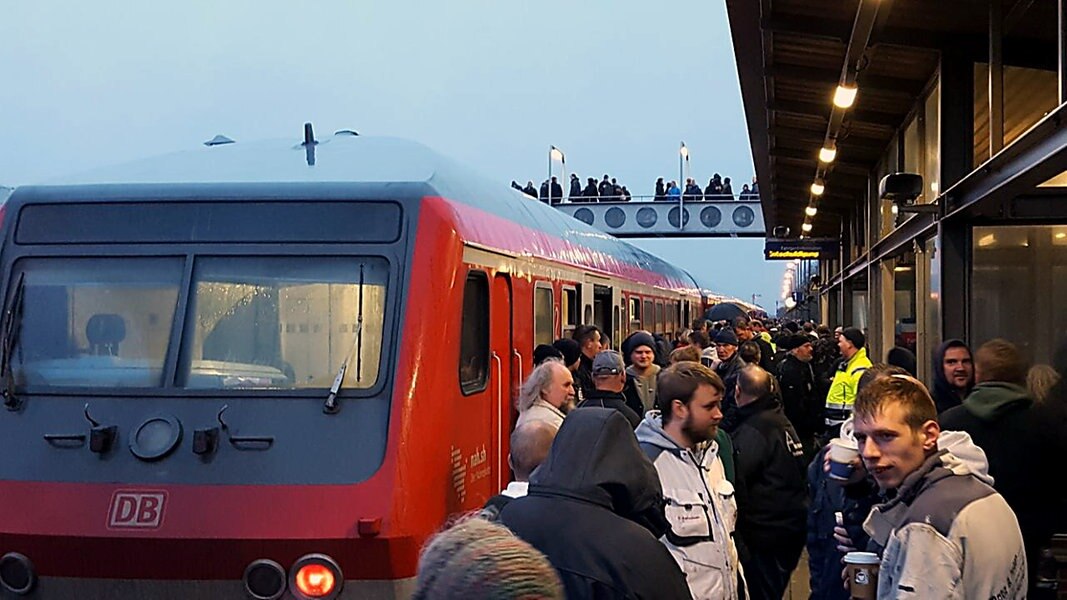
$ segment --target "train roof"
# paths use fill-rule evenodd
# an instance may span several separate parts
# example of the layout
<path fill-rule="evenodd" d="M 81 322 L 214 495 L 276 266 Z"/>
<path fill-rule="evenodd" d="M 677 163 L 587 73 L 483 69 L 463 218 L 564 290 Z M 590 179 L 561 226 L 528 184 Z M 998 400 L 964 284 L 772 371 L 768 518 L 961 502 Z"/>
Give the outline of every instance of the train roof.
<path fill-rule="evenodd" d="M 446 200 L 453 210 L 461 237 L 481 246 L 522 255 L 534 255 L 596 271 L 630 278 L 658 287 L 695 294 L 701 291 L 690 274 L 650 253 L 600 231 L 500 183 L 494 182 L 418 143 L 397 138 L 360 136 L 349 132 L 341 132 L 308 146 L 295 139 L 285 139 L 217 144 L 107 167 L 49 182 L 53 186 L 112 186 L 241 185 L 315 184 L 357 186 L 363 192 L 386 194 L 390 197 L 437 196 Z"/>

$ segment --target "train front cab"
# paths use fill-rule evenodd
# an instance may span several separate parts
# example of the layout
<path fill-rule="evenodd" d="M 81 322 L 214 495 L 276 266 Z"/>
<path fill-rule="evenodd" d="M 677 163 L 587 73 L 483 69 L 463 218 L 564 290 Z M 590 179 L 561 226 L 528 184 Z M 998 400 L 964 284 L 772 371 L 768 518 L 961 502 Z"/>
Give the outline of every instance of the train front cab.
<path fill-rule="evenodd" d="M 409 233 L 419 215 L 416 200 L 346 200 L 297 188 L 247 186 L 122 188 L 87 187 L 19 188 L 6 204 L 2 229 L 4 407 L 0 417 L 0 487 L 0 578 L 9 593 L 31 598 L 237 598 L 260 597 L 395 598 L 411 591 L 420 543 L 443 521 L 446 509 L 431 477 L 418 443 L 429 434 L 406 423 L 420 359 L 399 335 L 415 241 Z M 329 388 L 346 364 L 336 398 Z"/>

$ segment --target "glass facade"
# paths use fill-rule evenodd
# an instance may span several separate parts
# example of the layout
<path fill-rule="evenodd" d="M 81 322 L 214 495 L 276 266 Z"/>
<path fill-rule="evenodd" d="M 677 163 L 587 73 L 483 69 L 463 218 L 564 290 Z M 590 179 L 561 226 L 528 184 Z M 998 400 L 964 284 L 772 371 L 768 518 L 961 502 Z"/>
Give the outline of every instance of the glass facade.
<path fill-rule="evenodd" d="M 973 271 L 971 285 L 970 318 L 971 344 L 975 347 L 993 338 L 1002 337 L 1018 345 L 1027 359 L 1033 363 L 1050 363 L 1056 347 L 1067 338 L 1067 312 L 1061 306 L 1062 299 L 1067 296 L 1067 226 L 1010 226 L 974 227 L 972 241 Z"/>

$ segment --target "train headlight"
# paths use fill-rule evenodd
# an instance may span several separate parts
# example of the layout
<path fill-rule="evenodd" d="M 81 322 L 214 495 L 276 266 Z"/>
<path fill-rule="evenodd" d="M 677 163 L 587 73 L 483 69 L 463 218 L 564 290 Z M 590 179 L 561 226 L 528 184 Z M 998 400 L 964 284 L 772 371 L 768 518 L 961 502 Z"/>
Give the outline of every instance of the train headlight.
<path fill-rule="evenodd" d="M 287 580 L 284 568 L 276 562 L 268 559 L 260 559 L 249 564 L 244 573 L 243 580 L 246 592 L 252 600 L 277 600 L 285 593 Z"/>
<path fill-rule="evenodd" d="M 33 563 L 25 556 L 15 552 L 10 552 L 0 557 L 0 587 L 16 595 L 26 595 L 30 593 L 35 585 L 37 579 Z"/>
<path fill-rule="evenodd" d="M 291 591 L 298 599 L 321 599 L 330 600 L 337 597 L 343 588 L 344 578 L 340 568 L 334 560 L 328 556 L 321 554 L 310 554 L 304 556 L 294 563 L 290 570 L 289 579 L 289 586 Z"/>

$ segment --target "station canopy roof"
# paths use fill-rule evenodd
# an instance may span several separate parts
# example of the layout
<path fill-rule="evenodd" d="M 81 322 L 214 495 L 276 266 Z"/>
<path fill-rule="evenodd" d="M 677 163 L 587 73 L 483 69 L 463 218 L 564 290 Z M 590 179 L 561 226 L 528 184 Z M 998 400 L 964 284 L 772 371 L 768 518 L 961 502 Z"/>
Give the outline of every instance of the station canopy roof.
<path fill-rule="evenodd" d="M 851 209 L 864 198 L 871 173 L 937 73 L 942 52 L 954 52 L 977 63 L 988 61 L 991 3 L 974 0 L 726 0 L 749 135 L 768 234 L 775 225 L 789 226 L 793 236 L 799 234 L 811 196 L 810 187 L 818 174 L 825 182 L 825 191 L 818 201 L 819 218 L 813 219 L 812 237 L 838 237 L 840 220 L 826 214 L 846 217 Z M 1027 0 L 1003 0 L 1004 64 L 1056 71 L 1056 3 Z M 833 94 L 849 68 L 858 91 L 854 104 L 834 117 Z M 836 158 L 819 170 L 819 153 L 831 131 L 836 134 Z M 976 94 L 975 105 L 984 111 L 985 98 Z M 864 12 L 873 18 L 864 24 Z"/>

